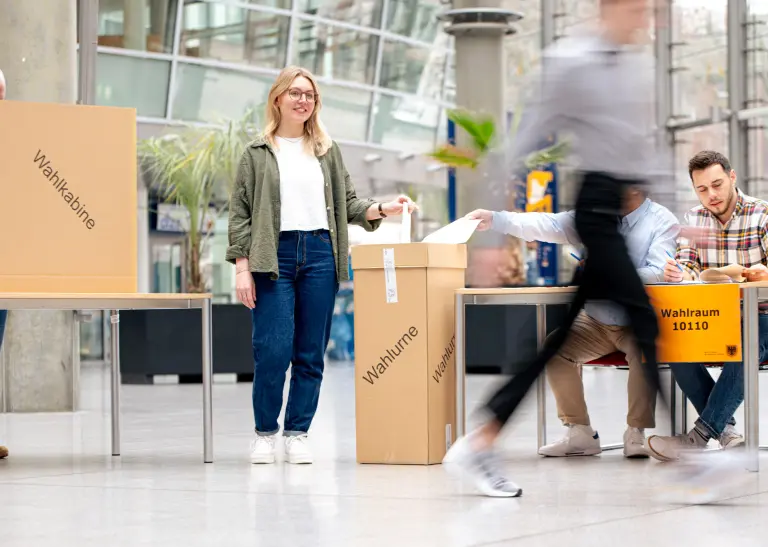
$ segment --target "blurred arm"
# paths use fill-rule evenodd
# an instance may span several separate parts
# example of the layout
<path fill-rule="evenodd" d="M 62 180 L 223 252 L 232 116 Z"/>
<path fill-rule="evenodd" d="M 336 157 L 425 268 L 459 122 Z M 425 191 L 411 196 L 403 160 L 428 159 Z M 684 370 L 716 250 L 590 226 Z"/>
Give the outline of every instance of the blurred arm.
<path fill-rule="evenodd" d="M 679 233 L 678 221 L 671 213 L 659 216 L 656 227 L 654 227 L 652 239 L 645 261 L 645 265 L 638 269 L 638 273 L 643 283 L 656 282 L 664 281 L 664 267 L 670 256 L 674 256 L 677 245 L 677 237 Z"/>
<path fill-rule="evenodd" d="M 494 212 L 492 223 L 493 230 L 529 241 L 540 241 L 561 244 L 581 245 L 575 227 L 574 215 L 573 211 L 558 213 L 545 213 L 533 212 L 527 213 L 505 212 Z"/>

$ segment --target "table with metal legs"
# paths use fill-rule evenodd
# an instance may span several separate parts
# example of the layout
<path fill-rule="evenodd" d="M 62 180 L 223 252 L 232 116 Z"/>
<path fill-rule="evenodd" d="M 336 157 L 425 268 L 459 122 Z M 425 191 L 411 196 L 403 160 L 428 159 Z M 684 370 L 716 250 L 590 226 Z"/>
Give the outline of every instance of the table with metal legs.
<path fill-rule="evenodd" d="M 212 386 L 212 295 L 207 293 L 198 294 L 124 293 L 97 294 L 75 293 L 68 294 L 50 293 L 0 293 L 0 309 L 19 310 L 104 310 L 110 312 L 111 334 L 111 441 L 112 456 L 121 455 L 120 393 L 121 389 L 119 338 L 119 310 L 178 309 L 201 309 L 203 400 L 203 441 L 204 463 L 213 463 Z"/>
<path fill-rule="evenodd" d="M 521 288 L 458 289 L 455 297 L 456 375 L 456 438 L 466 434 L 466 365 L 465 361 L 466 305 L 519 305 L 536 306 L 536 321 L 537 343 L 540 350 L 547 336 L 546 309 L 547 305 L 566 305 L 571 303 L 577 287 L 519 287 Z M 745 439 L 748 471 L 759 471 L 759 450 L 768 448 L 759 444 L 759 363 L 758 301 L 768 301 L 768 282 L 741 283 L 743 303 L 743 354 L 745 370 L 744 379 Z M 546 444 L 546 426 L 543 418 L 546 414 L 546 376 L 542 374 L 538 378 L 536 387 L 537 401 L 537 440 L 539 448 Z M 624 446 L 618 444 L 603 447 L 609 449 Z M 676 419 L 673 413 L 672 419 L 674 435 Z"/>

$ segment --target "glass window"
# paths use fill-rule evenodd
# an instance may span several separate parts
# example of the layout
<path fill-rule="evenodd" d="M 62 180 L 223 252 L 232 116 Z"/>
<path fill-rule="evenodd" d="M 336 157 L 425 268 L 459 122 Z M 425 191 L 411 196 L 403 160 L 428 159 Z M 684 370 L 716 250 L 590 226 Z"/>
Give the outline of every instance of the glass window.
<path fill-rule="evenodd" d="M 290 19 L 286 16 L 208 2 L 187 4 L 184 10 L 183 25 L 180 48 L 180 54 L 191 57 L 209 58 L 231 63 L 244 63 L 271 68 L 282 68 L 286 63 L 286 58 Z"/>
<path fill-rule="evenodd" d="M 556 8 L 556 12 L 559 16 L 555 19 L 556 29 L 556 34 L 560 36 L 571 36 L 595 22 L 599 14 L 599 0 L 558 0 Z M 527 14 L 530 8 L 526 8 L 518 7 L 517 10 Z M 525 19 L 519 22 L 523 23 Z"/>
<path fill-rule="evenodd" d="M 675 45 L 672 50 L 673 84 L 673 115 L 684 120 L 701 119 L 711 117 L 713 108 L 727 107 L 727 41 L 726 22 L 727 0 L 717 0 L 704 4 L 688 2 L 673 4 L 672 27 L 673 41 Z"/>
<path fill-rule="evenodd" d="M 297 0 L 299 11 L 328 19 L 337 20 L 356 25 L 376 28 L 380 28 L 383 2 L 382 0 Z"/>
<path fill-rule="evenodd" d="M 441 98 L 447 51 L 435 48 L 417 47 L 401 42 L 385 40 L 383 51 L 380 79 L 380 87 L 411 93 L 438 100 Z"/>
<path fill-rule="evenodd" d="M 345 140 L 366 141 L 372 93 L 367 91 L 342 87 L 326 84 L 320 84 L 320 92 L 322 96 L 322 109 L 320 115 L 321 119 L 327 128 L 331 138 Z"/>
<path fill-rule="evenodd" d="M 764 106 L 768 104 L 768 56 L 768 38 L 766 31 L 766 23 L 768 23 L 768 4 L 763 0 L 750 0 L 748 4 L 749 13 L 748 24 L 746 28 L 747 38 L 747 73 L 748 77 L 747 96 L 747 107 L 752 108 Z"/>
<path fill-rule="evenodd" d="M 168 0 L 103 0 L 99 3 L 98 24 L 98 44 L 104 46 L 162 53 L 171 53 L 173 49 L 174 29 L 176 18 L 176 2 Z"/>
<path fill-rule="evenodd" d="M 216 123 L 224 119 L 239 119 L 248 108 L 253 108 L 260 117 L 263 113 L 269 91 L 275 77 L 225 69 L 221 69 L 181 63 L 178 65 L 172 116 L 175 119 Z"/>
<path fill-rule="evenodd" d="M 291 8 L 292 0 L 240 0 L 241 3 L 247 3 L 261 6 L 265 6 L 274 8 L 290 10 Z"/>
<path fill-rule="evenodd" d="M 389 147 L 420 153 L 428 152 L 434 149 L 440 108 L 437 104 L 428 102 L 415 97 L 403 98 L 380 94 L 374 110 L 373 135 L 373 142 Z"/>
<path fill-rule="evenodd" d="M 297 19 L 295 23 L 294 50 L 292 63 L 306 68 L 319 77 L 357 82 L 369 84 L 373 84 L 378 43 L 378 37 L 367 33 L 305 20 Z"/>
<path fill-rule="evenodd" d="M 166 107 L 169 83 L 170 61 L 98 53 L 96 75 L 96 104 L 106 106 L 131 107 L 136 109 L 139 116 L 164 118 L 166 114 Z"/>
<path fill-rule="evenodd" d="M 387 22 L 386 27 L 388 31 L 416 40 L 432 43 L 438 34 L 438 32 L 442 33 L 442 23 L 436 18 L 443 9 L 439 0 L 390 0 L 388 4 Z"/>
<path fill-rule="evenodd" d="M 446 83 L 445 81 L 444 95 L 443 100 L 449 103 L 454 104 L 456 100 L 456 74 L 455 55 L 452 51 L 450 54 L 450 59 L 447 66 L 447 71 L 445 75 Z"/>

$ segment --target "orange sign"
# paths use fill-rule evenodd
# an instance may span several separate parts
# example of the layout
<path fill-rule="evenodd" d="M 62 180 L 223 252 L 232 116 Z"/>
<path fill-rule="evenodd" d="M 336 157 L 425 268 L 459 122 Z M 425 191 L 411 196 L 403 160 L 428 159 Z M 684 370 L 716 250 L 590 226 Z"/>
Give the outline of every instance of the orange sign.
<path fill-rule="evenodd" d="M 740 287 L 736 284 L 684 284 L 682 285 L 651 285 L 646 288 L 657 315 L 660 332 L 657 344 L 658 350 L 658 363 L 716 363 L 742 360 L 742 340 L 740 307 Z"/>

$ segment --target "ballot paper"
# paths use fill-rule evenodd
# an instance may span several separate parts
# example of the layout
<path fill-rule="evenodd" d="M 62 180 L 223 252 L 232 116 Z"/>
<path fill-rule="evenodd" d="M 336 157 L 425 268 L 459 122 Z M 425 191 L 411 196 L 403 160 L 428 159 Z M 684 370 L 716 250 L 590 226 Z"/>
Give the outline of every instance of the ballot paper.
<path fill-rule="evenodd" d="M 467 242 L 476 230 L 481 221 L 478 219 L 470 219 L 463 217 L 441 228 L 427 236 L 422 241 L 425 243 L 435 243 L 458 244 L 462 244 Z"/>

